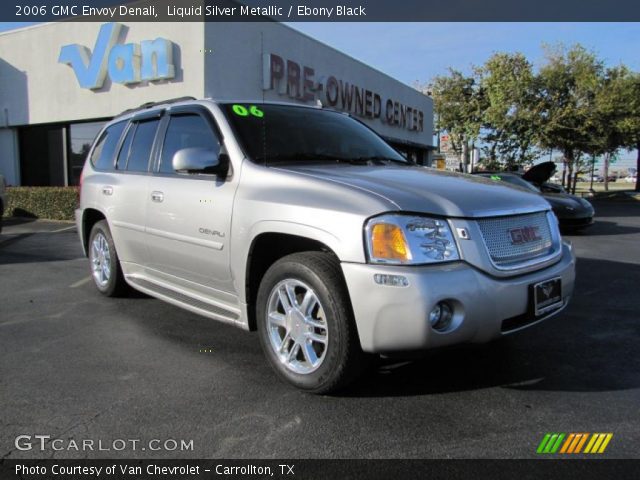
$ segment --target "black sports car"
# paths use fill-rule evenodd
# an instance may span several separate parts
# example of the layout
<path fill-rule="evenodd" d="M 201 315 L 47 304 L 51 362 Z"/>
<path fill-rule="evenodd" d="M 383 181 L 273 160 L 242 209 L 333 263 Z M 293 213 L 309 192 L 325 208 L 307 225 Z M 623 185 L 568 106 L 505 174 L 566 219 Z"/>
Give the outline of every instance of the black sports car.
<path fill-rule="evenodd" d="M 547 183 L 548 179 L 553 175 L 555 168 L 554 162 L 546 162 L 533 167 L 523 174 L 512 172 L 480 172 L 476 174 L 494 180 L 508 183 L 537 192 L 549 202 L 563 230 L 577 230 L 593 225 L 594 209 L 590 202 L 583 198 L 569 194 L 559 185 Z"/>

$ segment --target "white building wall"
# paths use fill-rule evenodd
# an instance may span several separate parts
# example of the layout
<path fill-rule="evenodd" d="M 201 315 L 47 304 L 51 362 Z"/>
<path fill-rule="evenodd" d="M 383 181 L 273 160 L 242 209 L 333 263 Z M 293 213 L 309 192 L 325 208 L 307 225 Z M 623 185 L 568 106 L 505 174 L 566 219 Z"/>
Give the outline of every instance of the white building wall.
<path fill-rule="evenodd" d="M 201 98 L 204 93 L 203 56 L 202 50 L 205 26 L 201 23 L 131 23 L 123 27 L 120 36 L 120 43 L 137 43 L 162 37 L 174 43 L 173 57 L 177 67 L 175 79 L 152 82 L 145 82 L 128 86 L 113 83 L 107 80 L 102 88 L 94 90 L 80 88 L 72 67 L 58 62 L 61 47 L 70 44 L 84 45 L 92 51 L 102 24 L 94 22 L 66 22 L 46 24 L 0 33 L 0 112 L 7 112 L 10 125 L 36 124 L 109 117 L 146 102 L 188 95 Z"/>

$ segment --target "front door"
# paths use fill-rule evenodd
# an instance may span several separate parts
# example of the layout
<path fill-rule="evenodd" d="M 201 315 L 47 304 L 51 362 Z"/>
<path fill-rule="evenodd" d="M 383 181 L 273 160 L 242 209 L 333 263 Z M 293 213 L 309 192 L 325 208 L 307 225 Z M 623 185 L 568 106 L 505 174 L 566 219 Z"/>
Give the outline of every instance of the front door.
<path fill-rule="evenodd" d="M 190 289 L 208 293 L 213 289 L 220 292 L 235 294 L 231 279 L 229 250 L 230 230 L 233 200 L 237 186 L 237 181 L 212 175 L 176 173 L 172 167 L 172 156 L 179 150 L 187 148 L 206 148 L 219 152 L 221 147 L 220 136 L 216 133 L 214 121 L 199 109 L 192 112 L 182 111 L 178 114 L 170 114 L 155 173 L 150 178 L 147 202 L 147 220 L 146 231 L 149 254 L 149 274 L 158 276 L 164 280 Z"/>

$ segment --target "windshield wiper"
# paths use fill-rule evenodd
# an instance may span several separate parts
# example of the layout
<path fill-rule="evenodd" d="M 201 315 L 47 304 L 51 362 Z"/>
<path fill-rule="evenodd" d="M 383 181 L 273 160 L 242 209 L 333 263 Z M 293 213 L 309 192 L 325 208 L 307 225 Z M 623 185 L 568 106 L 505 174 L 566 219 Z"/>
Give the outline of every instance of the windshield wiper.
<path fill-rule="evenodd" d="M 313 161 L 315 160 L 320 161 L 336 161 L 335 156 L 329 155 L 319 154 L 299 153 L 294 154 L 277 154 L 258 157 L 255 158 L 256 161 L 268 163 L 279 162 Z"/>
<path fill-rule="evenodd" d="M 371 165 L 382 162 L 392 162 L 407 165 L 413 164 L 407 161 L 381 156 L 344 157 L 335 155 L 321 154 L 300 153 L 298 154 L 276 155 L 266 156 L 266 163 L 288 162 L 305 161 L 329 162 L 338 163 L 347 163 L 357 165 Z M 255 160 L 260 162 L 265 161 L 265 157 L 257 157 Z"/>
<path fill-rule="evenodd" d="M 405 165 L 414 165 L 413 161 L 406 160 L 402 160 L 395 158 L 383 156 L 364 156 L 360 157 L 356 157 L 351 160 L 362 162 L 371 162 L 369 163 L 378 162 L 388 162 L 400 164 Z"/>

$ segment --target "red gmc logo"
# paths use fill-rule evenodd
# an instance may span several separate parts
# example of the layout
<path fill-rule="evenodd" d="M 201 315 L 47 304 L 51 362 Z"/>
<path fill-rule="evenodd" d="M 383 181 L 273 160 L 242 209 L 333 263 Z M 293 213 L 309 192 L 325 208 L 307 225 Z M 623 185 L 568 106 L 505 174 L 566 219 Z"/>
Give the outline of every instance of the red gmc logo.
<path fill-rule="evenodd" d="M 538 234 L 539 227 L 526 226 L 524 227 L 508 230 L 511 238 L 511 243 L 514 245 L 518 245 L 535 241 L 541 239 Z"/>

